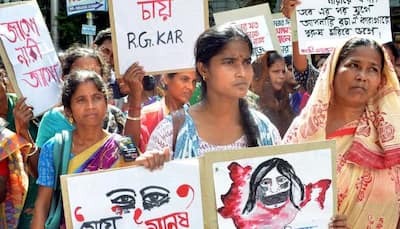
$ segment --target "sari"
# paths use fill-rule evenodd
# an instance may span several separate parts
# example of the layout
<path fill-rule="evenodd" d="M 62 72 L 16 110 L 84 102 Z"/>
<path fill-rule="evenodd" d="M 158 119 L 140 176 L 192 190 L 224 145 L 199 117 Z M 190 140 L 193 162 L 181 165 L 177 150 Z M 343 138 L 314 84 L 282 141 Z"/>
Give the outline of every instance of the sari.
<path fill-rule="evenodd" d="M 291 125 L 283 140 L 284 143 L 299 143 L 329 139 L 336 140 L 337 201 L 338 213 L 347 217 L 347 225 L 351 228 L 396 228 L 399 217 L 400 207 L 400 133 L 400 100 L 399 96 L 400 92 L 399 83 L 393 68 L 386 54 L 382 73 L 383 83 L 374 97 L 370 98 L 361 117 L 343 126 L 332 133 L 326 134 L 328 110 L 333 92 L 333 83 L 335 67 L 338 62 L 339 54 L 343 44 L 331 54 L 322 68 L 314 89 L 305 107 Z"/>
<path fill-rule="evenodd" d="M 18 226 L 19 218 L 22 212 L 28 188 L 29 180 L 28 175 L 25 173 L 21 149 L 27 147 L 28 151 L 32 145 L 21 137 L 8 129 L 3 129 L 0 133 L 0 161 L 8 158 L 9 177 L 6 186 L 7 192 L 5 201 L 0 204 L 0 228 L 17 228 Z"/>
<path fill-rule="evenodd" d="M 78 173 L 90 171 L 94 171 L 102 169 L 107 169 L 117 167 L 122 167 L 124 162 L 122 157 L 120 157 L 118 144 L 117 142 L 120 135 L 114 134 L 107 136 L 77 155 L 71 158 L 69 164 L 68 169 L 68 173 Z"/>

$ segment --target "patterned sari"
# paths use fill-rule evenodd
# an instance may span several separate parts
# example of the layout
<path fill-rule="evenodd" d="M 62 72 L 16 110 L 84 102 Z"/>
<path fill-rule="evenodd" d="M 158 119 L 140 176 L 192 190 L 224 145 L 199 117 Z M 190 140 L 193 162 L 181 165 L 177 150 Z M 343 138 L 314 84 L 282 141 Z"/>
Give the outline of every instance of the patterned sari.
<path fill-rule="evenodd" d="M 8 158 L 9 177 L 7 184 L 7 192 L 5 201 L 0 204 L 0 228 L 17 228 L 20 215 L 22 212 L 27 192 L 29 181 L 28 176 L 25 171 L 22 157 L 20 149 L 27 147 L 30 149 L 31 145 L 23 138 L 7 129 L 5 129 L 0 132 L 0 161 Z"/>
<path fill-rule="evenodd" d="M 342 45 L 332 53 L 322 68 L 311 97 L 299 116 L 294 120 L 284 138 L 283 143 L 299 143 L 329 139 L 336 139 L 337 187 L 338 213 L 347 216 L 347 225 L 351 228 L 396 228 L 399 217 L 400 183 L 400 110 L 399 83 L 389 59 L 385 56 L 383 72 L 384 84 L 378 91 L 377 95 L 369 100 L 364 112 L 359 120 L 355 120 L 338 129 L 333 133 L 326 135 L 326 124 L 330 99 L 333 92 L 333 85 L 334 71 Z"/>
<path fill-rule="evenodd" d="M 95 171 L 101 169 L 106 169 L 116 167 L 120 167 L 124 166 L 124 161 L 122 157 L 120 157 L 117 141 L 120 135 L 114 134 L 107 136 L 82 152 L 75 156 L 70 159 L 68 170 L 68 173 L 78 173 L 90 171 Z"/>

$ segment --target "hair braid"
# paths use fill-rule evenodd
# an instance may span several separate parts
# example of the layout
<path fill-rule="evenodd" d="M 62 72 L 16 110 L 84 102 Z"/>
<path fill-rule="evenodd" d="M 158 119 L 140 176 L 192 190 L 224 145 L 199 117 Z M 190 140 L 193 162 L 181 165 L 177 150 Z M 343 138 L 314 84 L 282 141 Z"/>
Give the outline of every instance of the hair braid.
<path fill-rule="evenodd" d="M 259 135 L 259 131 L 253 118 L 250 112 L 247 101 L 243 98 L 239 98 L 239 108 L 241 119 L 243 129 L 247 139 L 247 146 L 250 147 L 255 147 L 259 146 L 258 141 Z"/>

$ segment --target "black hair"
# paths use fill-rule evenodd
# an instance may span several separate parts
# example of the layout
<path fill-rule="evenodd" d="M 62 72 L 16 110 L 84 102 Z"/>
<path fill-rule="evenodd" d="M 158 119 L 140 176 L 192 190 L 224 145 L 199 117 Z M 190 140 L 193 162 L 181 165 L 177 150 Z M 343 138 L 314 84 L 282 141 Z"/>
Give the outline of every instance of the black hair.
<path fill-rule="evenodd" d="M 222 25 L 207 29 L 199 36 L 196 42 L 194 51 L 196 66 L 196 74 L 201 83 L 202 95 L 202 99 L 204 99 L 207 93 L 207 87 L 206 83 L 202 77 L 197 67 L 197 63 L 202 63 L 206 66 L 210 66 L 209 65 L 211 58 L 215 56 L 221 52 L 226 46 L 230 42 L 236 40 L 241 40 L 245 42 L 248 46 L 251 55 L 253 49 L 252 42 L 248 36 L 241 30 L 235 26 L 227 25 Z M 254 147 L 259 145 L 257 140 L 259 135 L 259 132 L 254 120 L 250 112 L 247 101 L 243 98 L 239 98 L 239 108 L 243 130 L 247 138 L 247 143 L 248 147 Z"/>
<path fill-rule="evenodd" d="M 399 50 L 396 47 L 394 43 L 395 42 L 389 41 L 391 42 L 384 43 L 383 46 L 384 47 L 390 50 L 390 51 L 394 57 L 396 61 L 400 56 Z"/>
<path fill-rule="evenodd" d="M 67 76 L 63 86 L 62 93 L 62 103 L 64 107 L 65 108 L 71 110 L 71 100 L 73 95 L 76 91 L 78 87 L 81 83 L 89 82 L 93 82 L 98 90 L 104 94 L 104 97 L 107 104 L 107 93 L 108 95 L 106 83 L 103 80 L 100 75 L 93 71 L 83 70 L 77 70 L 68 75 Z"/>
<path fill-rule="evenodd" d="M 284 56 L 284 59 L 286 66 L 293 65 L 293 59 L 292 55 L 289 54 L 289 55 Z"/>
<path fill-rule="evenodd" d="M 110 70 L 107 64 L 104 60 L 101 54 L 96 50 L 91 48 L 79 47 L 71 47 L 63 54 L 62 63 L 62 72 L 64 76 L 70 74 L 71 68 L 74 62 L 78 59 L 84 57 L 89 57 L 94 59 L 98 62 L 101 69 L 101 77 L 107 82 L 110 76 Z"/>
<path fill-rule="evenodd" d="M 348 40 L 340 51 L 339 55 L 338 60 L 335 67 L 335 75 L 337 71 L 337 70 L 340 65 L 354 50 L 355 49 L 362 46 L 374 48 L 379 54 L 381 57 L 381 69 L 379 70 L 383 71 L 384 63 L 385 59 L 384 58 L 384 52 L 383 50 L 376 41 L 371 39 L 367 38 L 356 37 L 349 40 Z"/>
<path fill-rule="evenodd" d="M 302 201 L 304 198 L 304 186 L 302 182 L 295 172 L 293 168 L 287 161 L 280 158 L 273 158 L 259 164 L 252 174 L 250 181 L 249 188 L 249 194 L 248 199 L 242 212 L 244 214 L 249 213 L 253 210 L 256 200 L 256 195 L 257 189 L 260 185 L 260 184 L 263 179 L 272 169 L 276 168 L 278 172 L 288 179 L 290 183 L 289 196 L 291 202 L 295 208 L 300 209 L 299 204 L 294 200 L 294 196 L 293 189 L 296 188 L 300 189 L 300 196 L 299 200 Z"/>
<path fill-rule="evenodd" d="M 95 44 L 98 46 L 99 46 L 106 40 L 112 40 L 112 36 L 110 27 L 105 29 L 100 31 L 99 32 L 96 36 L 93 42 Z"/>
<path fill-rule="evenodd" d="M 286 61 L 285 60 L 276 50 L 271 50 L 266 52 L 255 60 L 252 64 L 254 72 L 254 79 L 257 80 L 265 76 L 267 80 L 270 81 L 270 79 L 268 75 L 268 69 L 275 63 L 280 60 Z"/>
<path fill-rule="evenodd" d="M 269 70 L 272 65 L 279 61 L 284 61 L 284 57 L 283 57 L 275 50 L 271 50 L 266 52 L 255 60 L 252 64 L 254 72 L 254 78 L 252 84 L 252 88 L 255 93 L 259 95 L 259 99 L 258 104 L 261 110 L 271 121 L 278 129 L 282 137 L 284 136 L 295 116 L 295 114 L 290 104 L 289 91 L 289 87 L 293 87 L 286 82 L 285 83 L 281 90 L 277 91 L 273 87 L 269 73 Z"/>

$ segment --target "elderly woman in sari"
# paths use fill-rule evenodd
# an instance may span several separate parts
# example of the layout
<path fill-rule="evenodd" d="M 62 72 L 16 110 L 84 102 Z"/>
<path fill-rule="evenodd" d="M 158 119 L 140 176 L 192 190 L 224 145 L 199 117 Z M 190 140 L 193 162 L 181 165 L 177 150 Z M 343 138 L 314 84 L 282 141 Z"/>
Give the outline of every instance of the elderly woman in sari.
<path fill-rule="evenodd" d="M 61 154 L 69 154 L 69 158 L 68 173 L 78 173 L 86 171 L 94 171 L 100 169 L 108 169 L 114 167 L 119 167 L 132 164 L 134 157 L 129 156 L 136 156 L 132 152 L 134 145 L 125 138 L 117 134 L 111 134 L 102 128 L 105 115 L 107 111 L 107 88 L 105 83 L 97 73 L 92 71 L 79 70 L 72 73 L 65 79 L 62 95 L 62 101 L 65 113 L 73 122 L 76 128 L 72 131 L 67 131 L 70 141 L 63 140 L 71 149 L 66 151 Z M 53 194 L 53 187 L 56 185 L 54 181 L 56 176 L 54 164 L 55 151 L 57 144 L 61 144 L 57 140 L 57 135 L 43 145 L 39 159 L 39 176 L 37 182 L 39 185 L 38 195 L 36 200 L 34 216 L 32 223 L 32 228 L 43 228 L 47 218 L 50 217 L 49 212 Z"/>
<path fill-rule="evenodd" d="M 396 75 L 388 57 L 383 48 L 374 41 L 366 38 L 351 38 L 332 53 L 323 67 L 312 94 L 306 106 L 298 117 L 293 122 L 284 138 L 284 143 L 298 143 L 329 139 L 336 139 L 337 159 L 337 179 L 338 215 L 333 218 L 329 228 L 395 228 L 398 223 L 399 215 L 400 155 L 400 124 L 398 120 L 400 115 L 399 85 Z"/>

